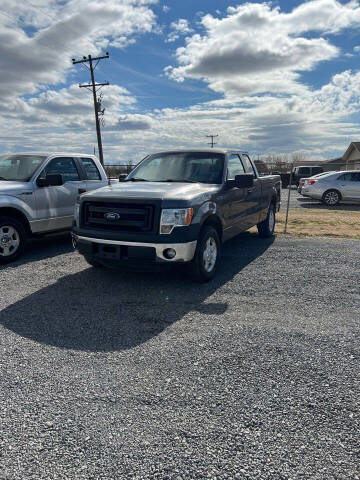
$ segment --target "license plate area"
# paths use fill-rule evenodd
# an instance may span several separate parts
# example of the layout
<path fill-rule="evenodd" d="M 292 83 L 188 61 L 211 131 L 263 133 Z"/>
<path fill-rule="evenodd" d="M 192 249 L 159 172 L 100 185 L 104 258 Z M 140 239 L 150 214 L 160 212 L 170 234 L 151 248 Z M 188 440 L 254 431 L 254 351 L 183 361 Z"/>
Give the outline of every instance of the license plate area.
<path fill-rule="evenodd" d="M 92 254 L 100 259 L 109 260 L 141 260 L 156 261 L 156 252 L 155 248 L 149 247 L 138 247 L 122 245 L 102 244 L 92 243 Z"/>
<path fill-rule="evenodd" d="M 93 253 L 101 258 L 105 259 L 120 260 L 128 257 L 127 246 L 94 244 L 93 247 Z"/>

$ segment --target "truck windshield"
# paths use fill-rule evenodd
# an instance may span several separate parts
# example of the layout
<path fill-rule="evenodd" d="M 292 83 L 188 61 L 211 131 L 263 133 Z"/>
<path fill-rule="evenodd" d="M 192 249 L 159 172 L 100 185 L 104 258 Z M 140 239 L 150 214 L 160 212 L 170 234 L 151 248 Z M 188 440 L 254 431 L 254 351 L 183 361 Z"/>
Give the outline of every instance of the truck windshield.
<path fill-rule="evenodd" d="M 2 155 L 0 158 L 0 180 L 15 181 L 29 181 L 36 170 L 42 163 L 46 158 L 46 156 L 32 155 Z"/>
<path fill-rule="evenodd" d="M 127 181 L 171 182 L 195 182 L 211 184 L 218 184 L 222 183 L 224 163 L 224 155 L 219 153 L 187 152 L 178 153 L 170 152 L 168 153 L 156 154 L 148 157 L 128 176 Z"/>

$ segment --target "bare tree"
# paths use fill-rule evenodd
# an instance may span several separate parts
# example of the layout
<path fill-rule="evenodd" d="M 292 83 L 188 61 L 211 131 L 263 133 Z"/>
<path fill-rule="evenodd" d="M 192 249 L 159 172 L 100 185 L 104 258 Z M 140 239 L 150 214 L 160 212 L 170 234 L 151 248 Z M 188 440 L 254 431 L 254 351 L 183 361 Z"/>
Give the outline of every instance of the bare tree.
<path fill-rule="evenodd" d="M 298 165 L 299 165 L 304 162 L 306 158 L 304 152 L 298 151 L 300 152 L 294 152 L 292 155 L 292 162 L 295 166 Z"/>
<path fill-rule="evenodd" d="M 291 167 L 292 163 L 288 155 L 286 154 L 268 154 L 265 158 L 266 163 L 270 171 L 270 172 L 287 173 L 291 170 Z"/>

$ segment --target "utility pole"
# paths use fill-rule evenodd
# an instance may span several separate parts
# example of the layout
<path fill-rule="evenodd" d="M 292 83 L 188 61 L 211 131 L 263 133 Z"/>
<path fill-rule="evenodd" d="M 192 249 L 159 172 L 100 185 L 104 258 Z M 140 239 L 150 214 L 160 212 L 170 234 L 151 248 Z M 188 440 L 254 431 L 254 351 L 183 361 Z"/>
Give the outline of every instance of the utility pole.
<path fill-rule="evenodd" d="M 218 137 L 220 135 L 208 135 L 205 137 L 210 138 L 211 138 L 211 142 L 207 144 L 211 145 L 211 146 L 213 149 L 215 144 L 216 146 L 216 142 L 214 142 L 214 138 Z"/>
<path fill-rule="evenodd" d="M 72 59 L 73 65 L 78 64 L 82 64 L 90 70 L 91 78 L 91 84 L 80 84 L 79 87 L 88 89 L 93 92 L 93 97 L 95 117 L 99 156 L 101 164 L 104 165 L 102 143 L 100 126 L 99 115 L 104 115 L 104 110 L 105 109 L 101 110 L 101 103 L 97 97 L 97 92 L 104 86 L 108 86 L 110 82 L 98 83 L 95 82 L 95 77 L 94 72 L 99 62 L 103 59 L 108 59 L 110 53 L 106 52 L 105 56 L 97 57 L 93 57 L 89 54 L 88 57 L 84 56 L 82 60 L 78 60 Z M 94 67 L 93 62 L 96 62 Z M 89 66 L 86 64 L 89 63 Z"/>

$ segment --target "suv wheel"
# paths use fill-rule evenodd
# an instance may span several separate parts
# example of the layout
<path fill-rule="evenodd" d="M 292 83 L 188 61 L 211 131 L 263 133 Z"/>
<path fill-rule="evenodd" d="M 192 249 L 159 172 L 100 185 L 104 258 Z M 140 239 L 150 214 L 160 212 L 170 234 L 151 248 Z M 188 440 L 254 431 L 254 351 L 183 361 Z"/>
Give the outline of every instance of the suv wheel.
<path fill-rule="evenodd" d="M 261 238 L 265 238 L 270 237 L 274 234 L 276 222 L 276 218 L 275 207 L 274 203 L 271 203 L 268 212 L 268 214 L 265 220 L 257 225 L 258 231 L 258 233 Z"/>
<path fill-rule="evenodd" d="M 328 190 L 323 194 L 322 201 L 328 206 L 337 206 L 341 199 L 341 196 L 339 192 L 335 190 Z"/>
<path fill-rule="evenodd" d="M 14 219 L 7 217 L 0 217 L 0 264 L 10 263 L 16 260 L 23 252 L 26 244 L 27 236 L 24 226 L 18 221 Z"/>
<path fill-rule="evenodd" d="M 202 283 L 207 282 L 214 278 L 216 272 L 220 250 L 220 242 L 218 233 L 212 226 L 205 226 L 201 232 L 196 249 L 194 258 L 190 265 L 190 273 L 195 280 Z"/>

